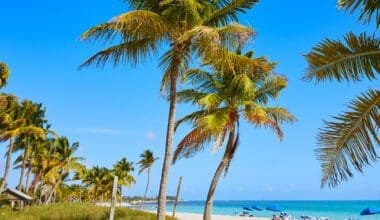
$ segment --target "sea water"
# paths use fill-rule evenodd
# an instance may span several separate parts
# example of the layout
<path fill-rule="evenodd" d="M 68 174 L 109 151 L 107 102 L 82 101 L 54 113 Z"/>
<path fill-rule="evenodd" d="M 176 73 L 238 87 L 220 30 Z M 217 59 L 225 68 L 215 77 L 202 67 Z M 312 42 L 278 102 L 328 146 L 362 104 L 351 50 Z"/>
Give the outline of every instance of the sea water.
<path fill-rule="evenodd" d="M 269 201 L 214 201 L 212 213 L 214 214 L 227 215 L 234 215 L 243 211 L 243 207 L 250 207 L 254 205 L 258 205 L 265 207 L 272 205 L 281 206 L 285 212 L 298 219 L 302 216 L 327 217 L 330 219 L 338 220 L 342 220 L 350 218 L 365 220 L 380 220 L 380 214 L 368 216 L 360 216 L 360 212 L 364 209 L 369 207 L 373 208 L 380 209 L 380 200 L 374 201 L 375 200 L 367 201 Z M 203 213 L 204 201 L 182 201 L 177 205 L 176 212 L 197 213 Z M 251 211 L 250 214 L 261 217 L 270 217 L 274 214 L 280 214 L 270 211 L 265 210 L 261 211 Z M 171 212 L 173 208 L 173 204 L 167 204 L 167 211 Z M 155 206 L 151 204 L 149 208 L 154 210 Z"/>

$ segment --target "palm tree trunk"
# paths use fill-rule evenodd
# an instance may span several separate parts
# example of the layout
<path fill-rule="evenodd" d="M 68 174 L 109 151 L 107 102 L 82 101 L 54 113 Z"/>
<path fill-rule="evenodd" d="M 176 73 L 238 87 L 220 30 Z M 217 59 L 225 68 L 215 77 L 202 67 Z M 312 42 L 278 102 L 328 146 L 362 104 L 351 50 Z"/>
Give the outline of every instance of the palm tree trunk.
<path fill-rule="evenodd" d="M 165 215 L 166 207 L 165 209 L 166 202 L 166 198 L 167 184 L 169 175 L 169 171 L 171 162 L 171 153 L 175 126 L 176 104 L 177 100 L 176 91 L 177 90 L 176 86 L 178 74 L 172 72 L 170 79 L 170 91 L 169 98 L 170 96 L 169 105 L 169 112 L 167 128 L 166 143 L 165 150 L 165 154 L 163 162 L 159 192 L 158 204 L 157 215 L 157 220 L 165 220 Z"/>
<path fill-rule="evenodd" d="M 13 138 L 10 138 L 9 144 L 9 148 L 7 152 L 6 164 L 3 178 L 2 182 L 0 186 L 0 194 L 1 196 L 1 192 L 2 193 L 7 182 L 7 177 L 8 179 L 11 163 L 11 156 L 13 149 Z"/>
<path fill-rule="evenodd" d="M 150 168 L 148 168 L 147 177 L 147 182 L 145 191 L 143 197 L 141 205 L 143 205 L 145 200 L 149 185 L 150 181 Z"/>
<path fill-rule="evenodd" d="M 18 186 L 19 190 L 24 191 L 25 191 L 24 187 L 22 186 L 23 180 L 23 178 L 25 174 L 26 163 L 28 151 L 28 147 L 26 144 L 24 151 L 22 160 L 22 164 L 21 168 L 19 181 Z"/>
<path fill-rule="evenodd" d="M 203 220 L 211 220 L 211 218 L 213 203 L 214 194 L 217 184 L 222 173 L 226 166 L 228 158 L 227 157 L 223 157 L 223 158 L 219 164 L 219 165 L 214 175 L 209 188 L 205 205 L 203 217 Z"/>
<path fill-rule="evenodd" d="M 29 183 L 30 174 L 31 172 L 31 168 L 29 167 L 26 175 L 25 188 L 25 192 L 28 193 L 29 189 L 28 185 Z"/>
<path fill-rule="evenodd" d="M 120 207 L 122 207 L 123 197 L 122 191 L 122 187 L 120 184 L 120 197 L 121 195 L 120 202 Z"/>
<path fill-rule="evenodd" d="M 205 204 L 204 212 L 203 216 L 203 220 L 211 220 L 212 209 L 215 190 L 217 186 L 217 184 L 223 171 L 226 167 L 230 160 L 232 159 L 233 149 L 236 143 L 235 144 L 236 141 L 234 132 L 234 128 L 230 130 L 229 135 L 228 141 L 226 147 L 223 157 L 219 164 L 211 182 L 207 196 L 207 198 Z"/>

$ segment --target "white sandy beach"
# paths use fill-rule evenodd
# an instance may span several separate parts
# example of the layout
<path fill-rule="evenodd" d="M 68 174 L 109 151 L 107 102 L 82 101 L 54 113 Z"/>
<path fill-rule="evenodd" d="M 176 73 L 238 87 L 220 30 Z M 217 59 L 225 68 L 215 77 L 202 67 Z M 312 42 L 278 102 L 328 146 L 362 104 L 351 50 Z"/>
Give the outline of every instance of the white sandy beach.
<path fill-rule="evenodd" d="M 245 217 L 237 216 L 219 215 L 212 215 L 212 220 L 268 220 L 271 218 L 261 217 Z M 202 214 L 184 213 L 176 213 L 175 217 L 179 220 L 202 220 Z M 171 212 L 167 212 L 167 215 L 171 216 L 172 213 Z"/>

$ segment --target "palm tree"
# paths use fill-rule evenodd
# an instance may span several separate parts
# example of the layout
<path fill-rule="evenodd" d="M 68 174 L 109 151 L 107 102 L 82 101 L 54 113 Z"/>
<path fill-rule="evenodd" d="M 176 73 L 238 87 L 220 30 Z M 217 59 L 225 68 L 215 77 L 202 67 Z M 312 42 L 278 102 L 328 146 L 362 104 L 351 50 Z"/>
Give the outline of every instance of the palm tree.
<path fill-rule="evenodd" d="M 338 116 L 334 117 L 334 121 L 329 121 L 325 122 L 325 127 L 321 129 L 317 137 L 317 145 L 316 154 L 321 163 L 322 170 L 321 187 L 325 186 L 334 187 L 353 176 L 352 167 L 363 173 L 363 168 L 378 159 L 375 147 L 380 145 L 379 130 L 380 121 L 379 117 L 380 107 L 380 91 L 377 89 L 370 88 L 348 104 L 348 110 Z M 305 56 L 310 67 L 304 77 L 307 80 L 313 80 L 317 82 L 330 81 L 341 81 L 356 82 L 365 79 L 372 81 L 378 77 L 380 70 L 380 41 L 376 33 L 372 34 L 362 33 L 358 35 L 351 32 L 344 36 L 344 41 L 326 39 L 313 48 L 311 52 Z M 353 13 L 360 8 L 359 20 L 370 23 L 374 17 L 377 30 L 380 26 L 380 4 L 370 0 L 338 0 L 339 7 Z"/>
<path fill-rule="evenodd" d="M 110 194 L 111 189 L 112 191 L 113 176 L 111 170 L 108 169 L 104 167 L 103 167 L 96 166 L 91 169 L 86 171 L 85 175 L 84 175 L 82 180 L 85 186 L 89 188 L 88 193 L 89 193 L 92 200 L 94 202 L 101 196 L 106 194 Z"/>
<path fill-rule="evenodd" d="M 120 194 L 120 205 L 122 204 L 123 196 L 122 191 L 122 187 L 125 186 L 130 186 L 135 183 L 135 179 L 134 178 L 130 173 L 134 171 L 133 162 L 129 162 L 125 157 L 118 161 L 117 161 L 113 168 L 114 175 L 118 176 L 118 182 Z"/>
<path fill-rule="evenodd" d="M 11 155 L 13 151 L 14 143 L 14 139 L 22 135 L 32 135 L 39 138 L 44 139 L 45 135 L 44 130 L 31 124 L 27 119 L 28 115 L 30 112 L 30 106 L 24 104 L 22 105 L 19 104 L 16 98 L 12 98 L 8 104 L 7 109 L 1 114 L 0 121 L 0 140 L 3 141 L 9 140 L 9 144 L 6 156 L 7 157 L 3 180 L 0 186 L 0 195 L 4 189 L 5 184 L 7 183 L 7 179 L 9 174 L 11 162 Z"/>
<path fill-rule="evenodd" d="M 5 63 L 1 62 L 0 63 L 0 88 L 3 88 L 7 83 L 7 81 L 9 77 L 10 71 L 8 67 Z"/>
<path fill-rule="evenodd" d="M 251 29 L 235 24 L 226 25 L 231 21 L 238 21 L 238 12 L 244 12 L 252 7 L 259 0 L 232 0 L 222 1 L 188 0 L 182 1 L 126 0 L 132 11 L 118 16 L 108 22 L 92 28 L 82 35 L 82 39 L 94 39 L 112 42 L 116 39 L 121 39 L 117 44 L 97 53 L 85 62 L 81 67 L 93 64 L 100 66 L 112 59 L 114 65 L 127 61 L 134 65 L 157 53 L 159 47 L 164 43 L 168 43 L 170 48 L 161 58 L 160 66 L 164 69 L 161 91 L 169 87 L 169 108 L 165 149 L 160 185 L 157 218 L 161 220 L 165 218 L 166 191 L 170 165 L 176 109 L 177 80 L 186 68 L 193 51 L 202 56 L 212 54 L 216 54 L 213 48 L 220 43 L 227 45 L 232 42 L 240 41 L 253 33 Z"/>
<path fill-rule="evenodd" d="M 55 183 L 45 203 L 48 204 L 51 200 L 56 191 L 59 186 L 69 174 L 71 170 L 77 171 L 76 170 L 81 168 L 81 163 L 79 162 L 85 159 L 81 157 L 75 157 L 74 154 L 79 148 L 79 143 L 77 142 L 73 143 L 70 147 L 69 140 L 65 137 L 61 137 L 56 139 L 55 140 L 55 150 L 53 156 L 53 160 L 55 164 L 56 169 L 54 169 L 56 178 Z"/>
<path fill-rule="evenodd" d="M 227 174 L 231 162 L 238 147 L 240 134 L 239 125 L 242 118 L 257 127 L 271 127 L 278 137 L 282 140 L 283 134 L 279 124 L 286 122 L 292 122 L 296 119 L 284 108 L 280 107 L 269 107 L 268 105 L 272 98 L 277 97 L 282 90 L 286 88 L 287 82 L 285 77 L 273 74 L 274 63 L 267 62 L 264 58 L 253 59 L 251 51 L 243 56 L 238 50 L 237 57 L 241 58 L 241 62 L 216 62 L 218 61 L 208 63 L 208 67 L 213 70 L 213 74 L 199 69 L 189 70 L 184 79 L 191 84 L 194 88 L 184 90 L 178 93 L 179 101 L 198 105 L 201 109 L 188 115 L 177 121 L 177 127 L 185 122 L 190 122 L 193 126 L 192 130 L 180 141 L 174 154 L 173 163 L 178 159 L 182 157 L 189 157 L 201 150 L 210 142 L 215 142 L 213 149 L 218 150 L 226 142 L 223 157 L 218 166 L 210 185 L 205 205 L 203 219 L 207 220 L 211 219 L 212 208 L 214 193 L 219 179 L 223 171 Z M 254 68 L 243 60 L 248 59 L 260 63 L 260 67 Z"/>
<path fill-rule="evenodd" d="M 5 63 L 1 62 L 0 63 L 0 88 L 2 88 L 6 86 L 8 78 L 9 78 L 10 71 L 8 67 Z M 7 105 L 7 97 L 5 95 L 1 94 L 0 97 L 0 111 L 4 110 L 4 109 Z"/>
<path fill-rule="evenodd" d="M 149 150 L 145 150 L 140 156 L 141 159 L 138 161 L 139 167 L 139 175 L 144 171 L 146 170 L 147 172 L 147 182 L 145 191 L 143 196 L 142 205 L 144 202 L 148 189 L 150 181 L 150 174 L 151 168 L 155 161 L 159 159 L 158 157 L 154 157 L 153 152 Z"/>
<path fill-rule="evenodd" d="M 47 121 L 45 118 L 45 113 L 46 109 L 42 108 L 42 103 L 38 104 L 27 100 L 23 102 L 24 107 L 30 110 L 29 111 L 26 115 L 27 115 L 26 121 L 27 119 L 29 124 L 31 124 L 42 129 L 46 130 L 48 129 L 44 129 L 44 125 L 45 125 Z M 22 157 L 22 161 L 19 181 L 18 186 L 19 189 L 22 190 L 25 188 L 22 186 L 23 182 L 23 178 L 25 174 L 26 165 L 26 161 L 28 157 L 30 152 L 29 147 L 29 145 L 35 143 L 35 139 L 37 139 L 32 135 L 23 135 L 18 137 L 15 143 L 15 148 L 18 150 L 23 150 Z"/>

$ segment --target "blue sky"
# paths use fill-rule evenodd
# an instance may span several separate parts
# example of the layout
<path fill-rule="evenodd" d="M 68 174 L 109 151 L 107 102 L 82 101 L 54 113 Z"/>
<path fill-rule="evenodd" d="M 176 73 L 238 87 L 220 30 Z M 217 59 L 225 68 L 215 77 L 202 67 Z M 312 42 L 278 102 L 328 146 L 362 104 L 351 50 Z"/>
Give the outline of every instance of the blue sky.
<path fill-rule="evenodd" d="M 63 0 L 49 1 L 45 0 L 33 1 L 12 0 L 2 3 L 2 11 L 0 15 L 0 59 L 9 65 L 12 72 L 6 92 L 11 92 L 22 98 L 44 103 L 47 109 L 47 117 L 57 132 L 68 137 L 72 142 L 79 141 L 81 145 L 78 155 L 85 156 L 87 165 L 109 166 L 124 156 L 135 163 L 143 150 L 150 149 L 159 157 L 163 157 L 168 104 L 159 91 L 161 76 L 157 58 L 148 59 L 145 63 L 134 68 L 125 65 L 114 68 L 111 64 L 102 69 L 90 68 L 78 71 L 78 67 L 86 58 L 107 45 L 94 42 L 81 42 L 78 37 L 89 27 L 104 22 L 129 9 L 121 0 Z M 335 0 L 307 1 L 290 0 L 284 1 L 263 0 L 247 14 L 240 16 L 241 22 L 254 28 L 258 34 L 256 39 L 249 44 L 248 49 L 254 49 L 257 56 L 267 56 L 270 60 L 279 62 L 276 72 L 284 74 L 289 78 L 288 88 L 275 103 L 287 107 L 298 119 L 297 123 L 283 127 L 286 138 L 280 143 L 270 130 L 259 130 L 246 124 L 241 127 L 241 143 L 227 177 L 221 179 L 215 194 L 215 199 L 380 199 L 380 183 L 378 179 L 379 163 L 365 169 L 365 175 L 355 173 L 355 178 L 333 190 L 319 188 L 320 166 L 314 155 L 316 133 L 323 125 L 322 120 L 327 119 L 345 109 L 345 104 L 370 86 L 379 87 L 378 83 L 339 84 L 333 83 L 316 84 L 300 80 L 307 67 L 303 55 L 325 37 L 338 38 L 348 31 L 360 32 L 369 28 L 356 22 L 356 17 L 338 11 Z M 183 176 L 182 198 L 204 200 L 211 180 L 222 153 L 213 154 L 209 148 L 189 160 L 181 160 L 171 169 L 168 194 L 173 196 L 179 176 Z M 123 192 L 127 195 L 143 195 L 146 177 L 135 172 L 137 184 Z M 157 195 L 162 159 L 153 166 L 150 195 Z M 178 105 L 178 118 L 193 110 L 190 106 Z M 11 170 L 10 186 L 16 183 L 19 171 Z M 175 143 L 185 134 L 186 127 L 176 134 Z M 5 159 L 0 159 L 0 170 L 4 167 Z M 1 144 L 0 155 L 5 152 L 5 145 Z"/>

